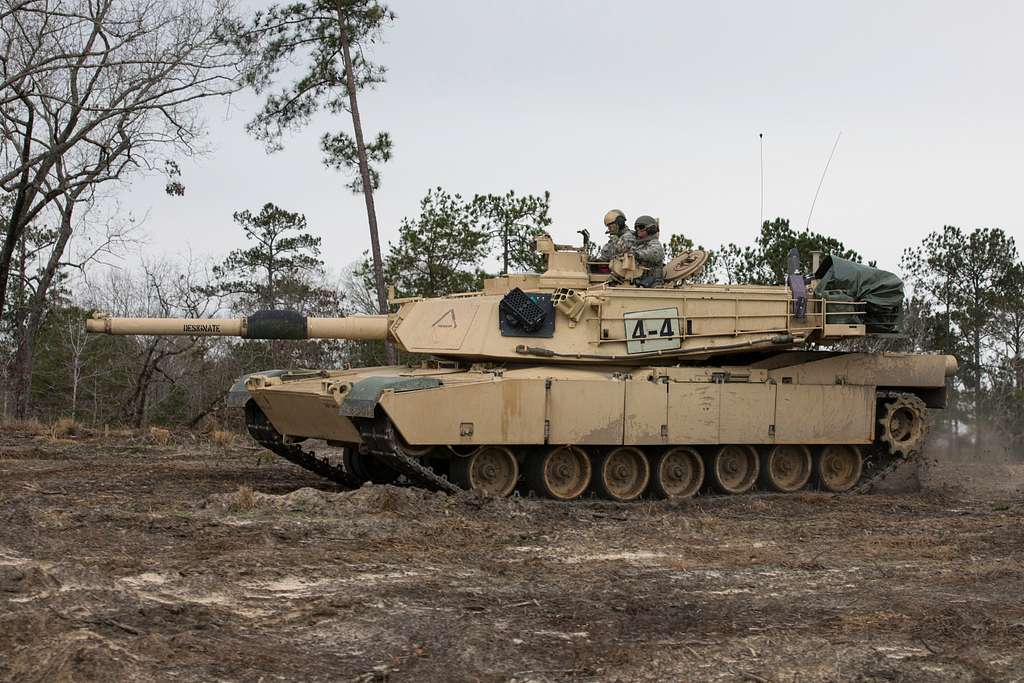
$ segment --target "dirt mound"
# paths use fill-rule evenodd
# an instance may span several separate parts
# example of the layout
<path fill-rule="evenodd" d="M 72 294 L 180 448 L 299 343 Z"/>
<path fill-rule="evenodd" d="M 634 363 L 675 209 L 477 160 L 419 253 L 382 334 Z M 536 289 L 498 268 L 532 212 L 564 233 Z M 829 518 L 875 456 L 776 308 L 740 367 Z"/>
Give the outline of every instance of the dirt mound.
<path fill-rule="evenodd" d="M 60 588 L 60 582 L 50 574 L 38 566 L 28 564 L 24 565 L 0 564 L 0 593 L 30 594 Z"/>
<path fill-rule="evenodd" d="M 390 513 L 403 515 L 436 511 L 445 506 L 447 495 L 415 488 L 367 484 L 361 488 L 349 491 L 332 492 L 306 487 L 281 495 L 268 494 L 242 487 L 238 492 L 229 494 L 217 494 L 207 498 L 201 507 L 216 510 L 234 512 L 269 510 L 324 515 L 376 515 Z"/>

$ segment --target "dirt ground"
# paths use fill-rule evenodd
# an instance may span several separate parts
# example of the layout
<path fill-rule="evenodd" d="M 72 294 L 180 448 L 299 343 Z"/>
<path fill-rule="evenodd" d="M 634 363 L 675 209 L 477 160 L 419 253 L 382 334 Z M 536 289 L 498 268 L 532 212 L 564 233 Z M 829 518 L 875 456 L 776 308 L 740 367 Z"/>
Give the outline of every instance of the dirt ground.
<path fill-rule="evenodd" d="M 0 679 L 23 681 L 154 680 L 564 681 L 711 680 L 783 681 L 1024 680 L 1024 465 L 990 459 L 950 458 L 895 479 L 888 493 L 834 496 L 816 493 L 697 498 L 693 502 L 616 505 L 593 501 L 562 505 L 529 499 L 489 500 L 466 494 L 451 497 L 407 488 L 371 487 L 342 492 L 282 460 L 259 458 L 256 450 L 181 441 L 162 446 L 129 437 L 60 439 L 7 429 L 0 433 Z"/>

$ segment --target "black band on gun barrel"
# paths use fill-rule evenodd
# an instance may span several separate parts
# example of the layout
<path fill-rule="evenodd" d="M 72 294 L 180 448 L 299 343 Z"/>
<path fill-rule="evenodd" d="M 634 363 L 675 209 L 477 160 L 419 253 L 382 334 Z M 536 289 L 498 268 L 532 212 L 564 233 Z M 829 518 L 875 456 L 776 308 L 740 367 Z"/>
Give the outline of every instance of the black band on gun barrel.
<path fill-rule="evenodd" d="M 284 339 L 299 340 L 308 338 L 308 328 L 306 316 L 292 310 L 264 310 L 247 317 L 245 338 L 252 339 Z"/>

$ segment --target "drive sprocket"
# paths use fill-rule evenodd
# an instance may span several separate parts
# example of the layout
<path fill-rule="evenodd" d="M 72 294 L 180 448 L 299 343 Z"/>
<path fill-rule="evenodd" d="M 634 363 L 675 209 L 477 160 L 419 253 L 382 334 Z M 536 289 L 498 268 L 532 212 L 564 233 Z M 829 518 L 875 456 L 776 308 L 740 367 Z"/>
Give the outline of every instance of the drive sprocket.
<path fill-rule="evenodd" d="M 890 393 L 883 399 L 879 417 L 878 439 L 888 450 L 890 454 L 908 457 L 919 453 L 923 450 L 929 430 L 927 405 L 919 397 L 908 393 Z"/>

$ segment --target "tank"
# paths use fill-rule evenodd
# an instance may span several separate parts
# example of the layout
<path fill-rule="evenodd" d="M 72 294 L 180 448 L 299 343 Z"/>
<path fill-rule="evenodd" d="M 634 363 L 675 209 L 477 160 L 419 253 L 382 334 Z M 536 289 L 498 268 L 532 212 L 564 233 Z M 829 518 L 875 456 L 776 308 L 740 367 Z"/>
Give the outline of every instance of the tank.
<path fill-rule="evenodd" d="M 921 452 L 928 434 L 929 410 L 945 407 L 947 378 L 956 373 L 956 359 L 945 355 L 842 351 L 836 348 L 868 348 L 872 337 L 895 334 L 903 296 L 902 281 L 889 273 L 827 256 L 808 278 L 791 269 L 785 286 L 694 284 L 707 255 L 698 251 L 684 253 L 664 267 L 664 282 L 642 288 L 646 273 L 628 254 L 609 263 L 588 261 L 586 246 L 558 245 L 543 235 L 535 246 L 546 258 L 546 272 L 504 275 L 486 280 L 482 291 L 435 298 L 391 298 L 392 315 L 315 318 L 288 311 L 264 311 L 239 319 L 124 319 L 96 313 L 87 322 L 87 331 L 106 334 L 219 335 L 256 339 L 310 339 L 386 340 L 423 360 L 411 365 L 346 369 L 278 370 L 248 374 L 231 387 L 229 403 L 243 407 L 249 432 L 264 448 L 344 486 L 392 482 L 402 477 L 413 485 L 444 491 L 471 489 L 499 497 L 519 491 L 566 502 L 593 493 L 619 502 L 642 497 L 687 498 L 707 489 L 734 496 L 757 488 L 786 493 L 809 488 L 831 492 L 860 491 L 885 472 Z"/>

